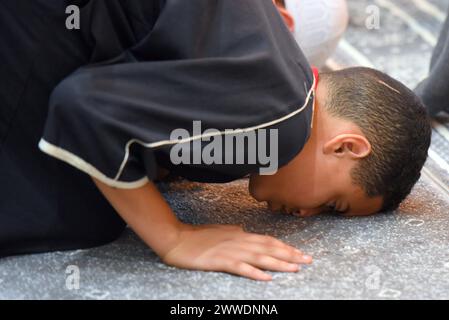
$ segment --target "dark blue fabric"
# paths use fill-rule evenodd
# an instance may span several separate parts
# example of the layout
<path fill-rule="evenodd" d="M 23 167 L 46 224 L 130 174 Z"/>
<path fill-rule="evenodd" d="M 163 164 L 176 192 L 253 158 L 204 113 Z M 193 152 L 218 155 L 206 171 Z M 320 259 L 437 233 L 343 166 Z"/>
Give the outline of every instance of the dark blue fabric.
<path fill-rule="evenodd" d="M 125 145 L 134 138 L 147 143 L 170 139 L 170 133 L 177 128 L 191 129 L 193 120 L 202 120 L 203 131 L 210 128 L 219 130 L 245 128 L 271 121 L 294 111 L 302 106 L 313 81 L 312 72 L 305 58 L 284 23 L 272 1 L 246 0 L 197 0 L 187 3 L 183 0 L 169 0 L 162 6 L 160 15 L 150 33 L 134 46 L 115 59 L 101 63 L 84 67 L 62 81 L 55 89 L 50 100 L 49 114 L 43 136 L 44 140 L 81 158 L 110 179 L 115 179 L 125 158 Z M 259 165 L 181 165 L 173 167 L 168 160 L 165 166 L 194 181 L 222 182 L 234 180 L 258 169 Z M 304 112 L 276 127 L 282 136 L 279 156 L 281 165 L 286 163 L 301 150 L 309 134 L 312 99 Z M 118 179 L 123 182 L 134 182 L 146 177 L 155 179 L 157 166 L 155 158 L 166 159 L 169 148 L 152 149 L 142 148 L 137 144 Z"/>
<path fill-rule="evenodd" d="M 152 0 L 113 0 L 77 1 L 81 8 L 81 30 L 66 30 L 65 25 L 65 6 L 73 1 L 21 0 L 0 1 L 0 79 L 2 83 L 0 87 L 0 255 L 79 248 L 97 245 L 113 240 L 121 233 L 125 224 L 96 188 L 89 175 L 40 151 L 37 146 L 40 138 L 71 152 L 90 163 L 109 177 L 113 178 L 124 155 L 124 147 L 129 138 L 139 138 L 148 142 L 166 139 L 174 128 L 191 128 L 193 120 L 203 120 L 203 128 L 230 129 L 253 126 L 284 116 L 302 106 L 313 81 L 312 71 L 271 0 Z M 169 148 L 134 148 L 120 181 L 133 181 L 144 176 L 155 178 L 157 166 L 169 168 L 177 174 L 195 181 L 220 182 L 229 181 L 255 171 L 259 165 L 195 165 L 173 166 L 168 158 Z M 309 135 L 312 110 L 312 98 L 304 112 L 274 127 L 279 129 L 280 165 L 286 164 L 301 150 Z"/>
<path fill-rule="evenodd" d="M 116 1 L 84 1 L 81 5 L 82 30 L 69 30 L 65 29 L 65 7 L 75 1 L 19 0 L 4 0 L 0 4 L 0 100 L 0 256 L 13 254 L 79 248 L 102 244 L 117 238 L 126 225 L 95 186 L 90 177 L 66 164 L 43 153 L 37 148 L 48 113 L 48 102 L 51 92 L 58 83 L 81 66 L 112 58 L 118 55 L 149 31 L 158 13 L 155 1 L 127 1 L 136 5 L 127 7 L 133 19 L 121 18 L 123 26 L 130 22 L 126 30 L 131 29 L 137 31 L 120 34 L 121 29 L 113 33 L 101 28 L 101 22 L 106 21 L 110 11 L 123 2 Z M 142 23 L 143 18 L 135 18 L 138 13 L 148 18 L 146 25 Z M 84 26 L 97 25 L 93 29 Z"/>
<path fill-rule="evenodd" d="M 433 52 L 430 65 L 430 70 L 428 78 L 421 82 L 415 90 L 415 91 L 422 100 L 428 109 L 430 115 L 435 115 L 444 110 L 449 113 L 449 16 L 448 16 L 443 26 L 436 46 Z"/>

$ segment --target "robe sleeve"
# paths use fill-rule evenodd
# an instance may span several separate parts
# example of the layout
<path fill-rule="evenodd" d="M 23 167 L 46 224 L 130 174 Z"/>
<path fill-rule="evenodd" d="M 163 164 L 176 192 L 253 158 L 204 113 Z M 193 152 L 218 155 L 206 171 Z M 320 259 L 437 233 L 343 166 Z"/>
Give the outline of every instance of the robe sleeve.
<path fill-rule="evenodd" d="M 111 186 L 122 188 L 136 188 L 157 176 L 157 165 L 153 149 L 175 143 L 169 139 L 171 132 L 179 128 L 191 129 L 193 121 L 202 121 L 203 129 L 212 128 L 220 130 L 252 127 L 284 117 L 302 107 L 310 97 L 313 81 L 313 75 L 307 62 L 271 0 L 166 0 L 163 5 L 159 16 L 151 32 L 137 44 L 114 59 L 81 68 L 65 79 L 54 89 L 49 104 L 49 112 L 39 147 L 44 152 L 65 162 Z"/>

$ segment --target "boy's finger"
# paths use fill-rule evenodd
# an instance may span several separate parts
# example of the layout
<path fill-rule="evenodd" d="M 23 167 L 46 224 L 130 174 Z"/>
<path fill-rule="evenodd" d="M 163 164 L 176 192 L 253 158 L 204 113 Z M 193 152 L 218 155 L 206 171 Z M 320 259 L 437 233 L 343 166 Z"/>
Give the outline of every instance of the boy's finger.
<path fill-rule="evenodd" d="M 261 243 L 266 245 L 270 245 L 282 247 L 292 247 L 282 241 L 275 238 L 271 236 L 261 235 L 255 234 L 251 234 L 245 238 L 247 240 L 252 242 Z M 299 250 L 295 248 L 295 249 L 299 251 Z"/>
<path fill-rule="evenodd" d="M 264 281 L 268 281 L 272 280 L 272 276 L 265 272 L 245 262 L 241 261 L 232 261 L 228 263 L 225 266 L 222 271 L 238 275 L 255 280 Z"/>
<path fill-rule="evenodd" d="M 284 248 L 280 248 L 276 246 L 268 246 L 263 244 L 257 243 L 245 243 L 242 250 L 250 250 L 257 253 L 271 256 L 277 259 L 292 263 L 301 264 L 310 264 L 312 261 L 312 257 L 304 254 L 298 250 L 292 247 L 288 246 Z"/>
<path fill-rule="evenodd" d="M 270 236 L 266 236 L 255 234 L 251 234 L 250 236 L 245 239 L 246 240 L 252 242 L 261 244 L 267 246 L 271 246 L 278 247 L 282 249 L 292 250 L 297 253 L 301 255 L 305 256 L 305 260 L 309 261 L 304 263 L 309 263 L 312 261 L 312 257 L 308 255 L 305 255 L 302 251 L 275 238 Z"/>
<path fill-rule="evenodd" d="M 247 254 L 245 258 L 244 257 L 245 261 L 253 266 L 266 270 L 284 272 L 298 272 L 301 268 L 295 263 L 289 263 L 285 261 L 277 259 L 267 255 L 261 254 Z"/>

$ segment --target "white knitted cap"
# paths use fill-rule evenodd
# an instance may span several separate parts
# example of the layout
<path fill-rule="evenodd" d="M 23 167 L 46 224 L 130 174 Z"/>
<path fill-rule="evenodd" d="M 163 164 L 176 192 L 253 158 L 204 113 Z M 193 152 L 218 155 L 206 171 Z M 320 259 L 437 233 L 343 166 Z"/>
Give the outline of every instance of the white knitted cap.
<path fill-rule="evenodd" d="M 346 0 L 285 0 L 286 8 L 294 18 L 295 22 L 295 37 L 300 46 L 310 63 L 318 67 L 323 66 L 325 62 L 333 53 L 345 31 L 348 23 L 348 12 Z"/>

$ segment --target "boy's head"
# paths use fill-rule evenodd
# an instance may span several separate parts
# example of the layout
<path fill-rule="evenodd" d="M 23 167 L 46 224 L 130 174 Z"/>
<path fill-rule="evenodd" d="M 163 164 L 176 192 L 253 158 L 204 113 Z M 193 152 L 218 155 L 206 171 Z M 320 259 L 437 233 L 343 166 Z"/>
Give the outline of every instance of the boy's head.
<path fill-rule="evenodd" d="M 272 175 L 252 175 L 250 179 L 249 191 L 258 201 L 266 201 L 272 209 L 298 213 L 303 217 L 334 209 L 352 215 L 366 215 L 380 211 L 396 209 L 400 203 L 410 192 L 413 186 L 419 178 L 421 169 L 426 159 L 431 137 L 431 129 L 426 110 L 414 93 L 399 82 L 380 72 L 373 69 L 359 67 L 321 74 L 316 93 L 314 122 L 311 135 L 303 150 L 291 161 Z"/>

